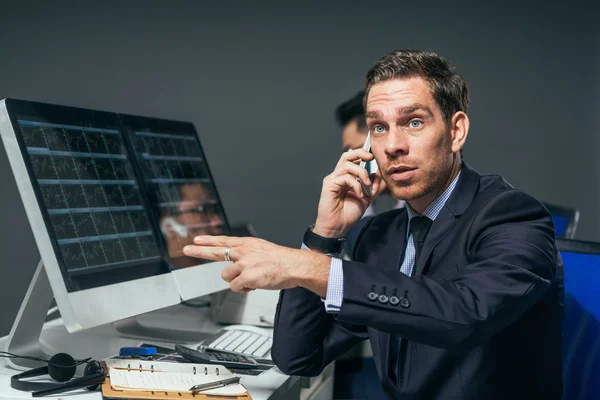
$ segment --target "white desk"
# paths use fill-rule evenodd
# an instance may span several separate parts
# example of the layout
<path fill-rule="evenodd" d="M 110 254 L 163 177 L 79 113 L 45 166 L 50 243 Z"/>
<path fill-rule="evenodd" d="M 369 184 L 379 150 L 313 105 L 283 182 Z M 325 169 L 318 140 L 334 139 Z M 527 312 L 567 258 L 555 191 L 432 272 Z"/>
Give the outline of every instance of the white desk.
<path fill-rule="evenodd" d="M 66 352 L 79 359 L 89 357 L 100 360 L 118 354 L 120 347 L 135 346 L 145 342 L 160 345 L 168 344 L 160 340 L 127 338 L 118 335 L 112 326 L 105 326 L 73 334 L 68 333 L 62 324 L 62 320 L 58 319 L 45 323 L 41 341 L 44 351 L 51 355 L 60 352 Z M 259 376 L 242 376 L 241 383 L 247 387 L 253 400 L 306 399 L 330 399 L 333 382 L 333 366 L 331 366 L 319 377 L 310 379 L 285 375 L 275 370 L 271 370 Z M 176 323 L 180 327 L 191 331 L 195 329 L 207 332 L 213 332 L 219 327 L 210 320 L 201 316 L 208 311 L 178 305 L 146 315 L 139 319 L 141 323 L 147 322 L 154 326 L 154 321 L 166 326 Z M 32 398 L 30 393 L 12 389 L 10 385 L 10 376 L 19 372 L 7 366 L 5 359 L 0 358 L 0 399 L 19 399 Z M 92 392 L 82 389 L 49 397 L 79 400 L 99 400 L 103 397 L 99 391 Z M 7 338 L 0 338 L 1 346 Z"/>

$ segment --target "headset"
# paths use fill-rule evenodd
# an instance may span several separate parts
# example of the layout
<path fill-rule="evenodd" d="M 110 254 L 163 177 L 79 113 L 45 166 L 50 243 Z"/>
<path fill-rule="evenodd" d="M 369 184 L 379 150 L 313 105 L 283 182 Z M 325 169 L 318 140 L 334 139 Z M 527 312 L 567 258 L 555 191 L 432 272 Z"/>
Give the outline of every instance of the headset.
<path fill-rule="evenodd" d="M 96 390 L 104 381 L 107 374 L 101 364 L 97 361 L 90 358 L 76 361 L 71 355 L 64 353 L 57 353 L 48 360 L 39 359 L 35 357 L 21 356 L 6 352 L 0 352 L 0 357 L 15 358 L 21 358 L 45 362 L 47 365 L 17 374 L 11 377 L 11 387 L 18 390 L 27 391 L 31 391 L 33 397 L 39 397 L 73 390 L 85 387 L 91 391 Z M 28 381 L 23 379 L 47 374 L 57 383 L 45 383 Z M 73 379 L 78 365 L 86 364 L 83 377 Z"/>

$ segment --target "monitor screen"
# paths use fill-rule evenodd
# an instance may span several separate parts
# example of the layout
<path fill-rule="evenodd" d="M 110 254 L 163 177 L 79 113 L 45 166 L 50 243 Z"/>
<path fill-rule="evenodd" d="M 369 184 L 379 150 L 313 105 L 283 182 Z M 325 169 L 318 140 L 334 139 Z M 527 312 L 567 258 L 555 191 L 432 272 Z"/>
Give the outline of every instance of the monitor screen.
<path fill-rule="evenodd" d="M 597 378 L 600 367 L 600 244 L 566 240 L 558 240 L 558 244 L 565 267 L 565 313 L 563 329 L 564 338 L 563 347 L 563 369 L 565 398 L 572 398 L 591 399 L 600 392 L 600 382 Z"/>
<path fill-rule="evenodd" d="M 192 244 L 195 236 L 203 234 L 218 235 L 230 234 L 229 225 L 202 148 L 193 125 L 189 123 L 161 120 L 150 118 L 121 115 L 122 121 L 135 154 L 136 162 L 140 167 L 146 193 L 152 214 L 160 229 L 170 265 L 175 269 L 203 264 L 210 261 L 185 256 L 182 250 L 185 245 Z"/>
<path fill-rule="evenodd" d="M 66 287 L 69 292 L 97 287 L 169 272 L 168 264 L 162 260 L 159 237 L 152 227 L 151 217 L 135 172 L 134 160 L 130 157 L 118 117 L 114 114 L 75 109 L 64 107 L 18 102 L 14 108 L 16 137 L 19 143 L 42 214 L 58 260 Z"/>

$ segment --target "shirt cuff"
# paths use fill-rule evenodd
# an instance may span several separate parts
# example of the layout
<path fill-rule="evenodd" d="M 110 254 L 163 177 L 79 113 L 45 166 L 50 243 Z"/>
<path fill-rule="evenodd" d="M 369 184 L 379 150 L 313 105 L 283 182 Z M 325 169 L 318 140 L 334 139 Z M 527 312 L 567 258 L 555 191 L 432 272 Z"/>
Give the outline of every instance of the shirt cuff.
<path fill-rule="evenodd" d="M 328 285 L 325 302 L 325 308 L 328 313 L 338 313 L 341 309 L 343 298 L 343 291 L 344 287 L 343 282 L 343 269 L 342 267 L 343 263 L 341 259 L 337 258 L 332 258 L 331 261 Z"/>
<path fill-rule="evenodd" d="M 328 287 L 325 299 L 321 299 L 325 306 L 325 310 L 329 313 L 338 313 L 341 309 L 343 297 L 343 270 L 342 266 L 343 264 L 341 259 L 332 257 L 330 266 L 330 270 L 328 282 Z M 303 242 L 300 249 L 312 251 Z"/>

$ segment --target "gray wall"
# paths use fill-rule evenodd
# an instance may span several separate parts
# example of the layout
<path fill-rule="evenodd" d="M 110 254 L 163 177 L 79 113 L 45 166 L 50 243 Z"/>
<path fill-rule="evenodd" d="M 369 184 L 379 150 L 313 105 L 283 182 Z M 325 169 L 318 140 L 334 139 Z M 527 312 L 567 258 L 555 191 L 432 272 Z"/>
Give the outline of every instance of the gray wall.
<path fill-rule="evenodd" d="M 502 173 L 511 183 L 542 199 L 581 208 L 580 238 L 600 240 L 600 188 L 600 163 L 597 156 L 600 106 L 598 27 L 592 25 L 593 6 L 571 4 L 568 9 L 539 3 L 526 6 L 504 2 L 497 6 L 473 3 L 459 8 L 446 2 L 304 2 L 295 5 L 255 4 L 248 2 L 124 2 L 40 4 L 22 2 L 3 8 L 0 14 L 0 98 L 11 97 L 113 111 L 192 121 L 198 130 L 231 221 L 252 221 L 261 237 L 296 247 L 306 226 L 314 220 L 322 177 L 332 169 L 339 157 L 340 137 L 331 112 L 337 104 L 362 86 L 365 71 L 383 54 L 396 48 L 412 47 L 436 51 L 451 60 L 468 80 L 472 92 L 471 133 L 465 151 L 467 161 L 482 173 Z M 8 332 L 39 257 L 3 151 L 0 155 L 0 178 L 2 183 L 0 243 L 3 288 L 0 292 L 0 335 Z"/>

